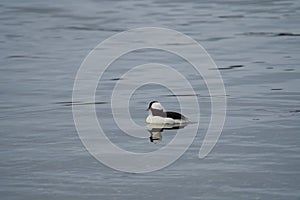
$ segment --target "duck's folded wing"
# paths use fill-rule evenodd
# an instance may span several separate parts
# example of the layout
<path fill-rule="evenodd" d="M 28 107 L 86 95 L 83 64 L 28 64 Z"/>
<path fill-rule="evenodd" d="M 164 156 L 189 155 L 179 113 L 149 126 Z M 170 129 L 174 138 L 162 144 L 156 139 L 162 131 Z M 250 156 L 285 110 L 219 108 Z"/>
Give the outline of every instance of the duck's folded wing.
<path fill-rule="evenodd" d="M 177 119 L 186 120 L 187 118 L 181 114 L 176 112 L 166 112 L 168 118 Z"/>

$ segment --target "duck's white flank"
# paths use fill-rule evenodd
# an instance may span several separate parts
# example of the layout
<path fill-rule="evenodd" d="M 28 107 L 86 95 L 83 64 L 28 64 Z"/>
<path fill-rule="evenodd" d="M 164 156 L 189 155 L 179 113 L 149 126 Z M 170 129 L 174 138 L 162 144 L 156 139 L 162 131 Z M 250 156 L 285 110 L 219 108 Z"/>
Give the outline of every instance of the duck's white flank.
<path fill-rule="evenodd" d="M 173 112 L 165 112 L 163 107 L 160 103 L 156 101 L 152 101 L 149 105 L 148 110 L 149 110 L 149 114 L 147 118 L 146 119 L 146 123 L 151 124 L 182 124 L 191 122 L 186 118 L 186 117 L 179 113 Z"/>

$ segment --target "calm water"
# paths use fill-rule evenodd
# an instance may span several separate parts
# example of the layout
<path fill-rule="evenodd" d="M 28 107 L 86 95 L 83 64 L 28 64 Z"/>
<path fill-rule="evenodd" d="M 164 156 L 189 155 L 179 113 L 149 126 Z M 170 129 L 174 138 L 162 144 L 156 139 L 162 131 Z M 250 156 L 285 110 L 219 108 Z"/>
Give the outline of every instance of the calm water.
<path fill-rule="evenodd" d="M 300 1 L 221 1 L 215 0 L 207 2 L 188 1 L 184 3 L 173 1 L 56 1 L 6 1 L 0 2 L 0 50 L 1 54 L 0 67 L 0 161 L 0 199 L 215 199 L 300 199 L 300 139 L 299 135 L 300 105 L 300 56 Z M 186 65 L 183 61 L 171 55 L 156 51 L 144 51 L 132 53 L 114 63 L 103 87 L 97 90 L 97 114 L 104 124 L 104 128 L 112 133 L 109 137 L 121 147 L 140 152 L 149 151 L 167 144 L 173 137 L 173 131 L 163 131 L 161 142 L 155 145 L 148 138 L 144 140 L 131 140 L 122 133 L 104 113 L 110 113 L 108 104 L 111 90 L 122 73 L 132 67 L 145 62 L 156 62 L 174 65 L 193 81 L 199 83 L 196 87 L 202 108 L 201 125 L 196 139 L 188 151 L 172 165 L 162 170 L 146 174 L 131 174 L 115 171 L 98 162 L 85 149 L 80 141 L 73 122 L 71 107 L 72 89 L 75 75 L 83 59 L 99 42 L 120 31 L 143 26 L 154 26 L 170 28 L 184 33 L 201 43 L 216 62 L 223 77 L 228 97 L 228 107 L 226 123 L 221 138 L 209 156 L 202 160 L 197 157 L 199 149 L 209 118 L 209 100 L 204 82 L 190 70 L 180 67 Z M 147 114 L 144 110 L 149 100 L 158 99 L 170 110 L 176 110 L 177 100 L 167 89 L 156 85 L 138 88 L 130 102 L 130 112 L 135 122 L 142 125 Z M 141 134 L 149 134 L 146 130 Z"/>

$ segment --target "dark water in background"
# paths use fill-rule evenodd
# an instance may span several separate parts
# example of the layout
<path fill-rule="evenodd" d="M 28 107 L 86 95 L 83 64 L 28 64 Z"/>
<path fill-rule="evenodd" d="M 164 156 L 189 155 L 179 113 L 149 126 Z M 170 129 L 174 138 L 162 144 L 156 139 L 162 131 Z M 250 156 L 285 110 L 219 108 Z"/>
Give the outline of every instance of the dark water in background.
<path fill-rule="evenodd" d="M 188 1 L 183 3 L 175 1 L 147 1 L 55 1 L 0 1 L 0 57 L 0 163 L 0 199 L 191 199 L 300 199 L 300 146 L 299 127 L 300 93 L 299 89 L 300 79 L 299 63 L 300 39 L 300 1 L 219 1 L 215 0 L 206 2 Z M 220 140 L 206 159 L 200 161 L 197 157 L 205 126 L 201 127 L 193 145 L 178 161 L 163 170 L 146 174 L 129 174 L 115 171 L 97 162 L 84 148 L 79 139 L 74 126 L 70 104 L 74 79 L 76 72 L 84 58 L 99 42 L 120 31 L 143 26 L 154 26 L 170 28 L 185 33 L 203 45 L 221 69 L 228 97 L 228 108 L 226 124 Z M 130 108 L 132 116 L 140 123 L 146 116 L 142 111 L 149 99 L 157 97 L 163 102 L 172 102 L 166 108 L 176 110 L 176 98 L 165 95 L 165 88 L 154 88 L 155 94 L 143 98 L 137 93 L 130 105 L 136 105 L 137 109 Z M 141 57 L 137 53 L 122 63 L 128 67 L 136 65 Z M 111 135 L 113 141 L 129 148 L 136 143 Z M 153 145 L 148 140 L 136 142 L 137 146 L 151 149 Z M 151 52 L 153 57 L 145 60 L 166 59 L 161 54 Z M 101 110 L 106 109 L 106 104 L 98 104 L 97 108 L 101 118 Z M 171 135 L 164 133 L 162 143 L 171 140 Z M 199 97 L 204 104 L 209 100 L 204 95 Z M 108 84 L 113 85 L 118 77 L 112 77 Z M 170 58 L 169 64 L 179 64 L 176 60 Z M 111 127 L 112 132 L 118 132 L 117 127 Z"/>

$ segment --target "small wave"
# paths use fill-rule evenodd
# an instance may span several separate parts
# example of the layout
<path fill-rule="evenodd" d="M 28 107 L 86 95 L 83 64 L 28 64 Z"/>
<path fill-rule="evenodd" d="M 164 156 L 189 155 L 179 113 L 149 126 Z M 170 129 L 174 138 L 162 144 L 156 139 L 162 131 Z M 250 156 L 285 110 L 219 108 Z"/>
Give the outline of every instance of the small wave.
<path fill-rule="evenodd" d="M 245 32 L 247 33 L 237 34 L 239 35 L 254 36 L 260 36 L 275 37 L 290 36 L 300 36 L 300 34 L 298 33 L 281 32 L 277 33 L 271 32 Z"/>
<path fill-rule="evenodd" d="M 194 94 L 179 94 L 177 95 L 173 94 L 170 94 L 166 95 L 162 95 L 160 96 L 169 97 L 180 97 L 178 96 L 183 97 L 197 96 L 200 97 L 205 98 L 210 97 L 208 98 L 213 97 L 223 97 L 224 95 L 206 95 Z M 229 96 L 231 95 L 226 95 L 224 96 Z"/>
<path fill-rule="evenodd" d="M 75 30 L 93 31 L 99 31 L 114 32 L 121 32 L 125 30 L 117 29 L 110 29 L 98 27 L 92 26 L 69 26 L 67 27 L 63 27 L 64 29 Z"/>
<path fill-rule="evenodd" d="M 244 15 L 225 15 L 221 16 L 218 16 L 218 18 L 227 18 L 231 19 L 236 18 L 244 18 Z"/>
<path fill-rule="evenodd" d="M 50 59 L 50 57 L 42 56 L 37 56 L 23 55 L 11 55 L 4 58 L 9 59 Z"/>
<path fill-rule="evenodd" d="M 32 13 L 41 14 L 56 13 L 56 14 L 65 12 L 65 10 L 61 8 L 57 7 L 37 7 L 29 6 L 31 7 L 19 6 L 13 6 L 8 8 L 18 13 Z"/>
<path fill-rule="evenodd" d="M 243 65 L 233 65 L 226 67 L 212 68 L 209 70 L 218 70 L 216 69 L 221 70 L 229 70 L 237 68 L 241 68 L 245 66 Z"/>
<path fill-rule="evenodd" d="M 97 102 L 77 102 L 67 101 L 63 101 L 61 102 L 57 102 L 54 104 L 59 104 L 63 106 L 68 106 L 79 105 L 83 105 L 98 104 L 107 104 L 107 102 L 99 102 L 101 101 Z"/>
<path fill-rule="evenodd" d="M 114 81 L 123 80 L 122 78 L 121 78 L 112 78 L 108 80 Z"/>
<path fill-rule="evenodd" d="M 300 110 L 291 110 L 290 113 L 299 113 L 300 111 Z"/>

